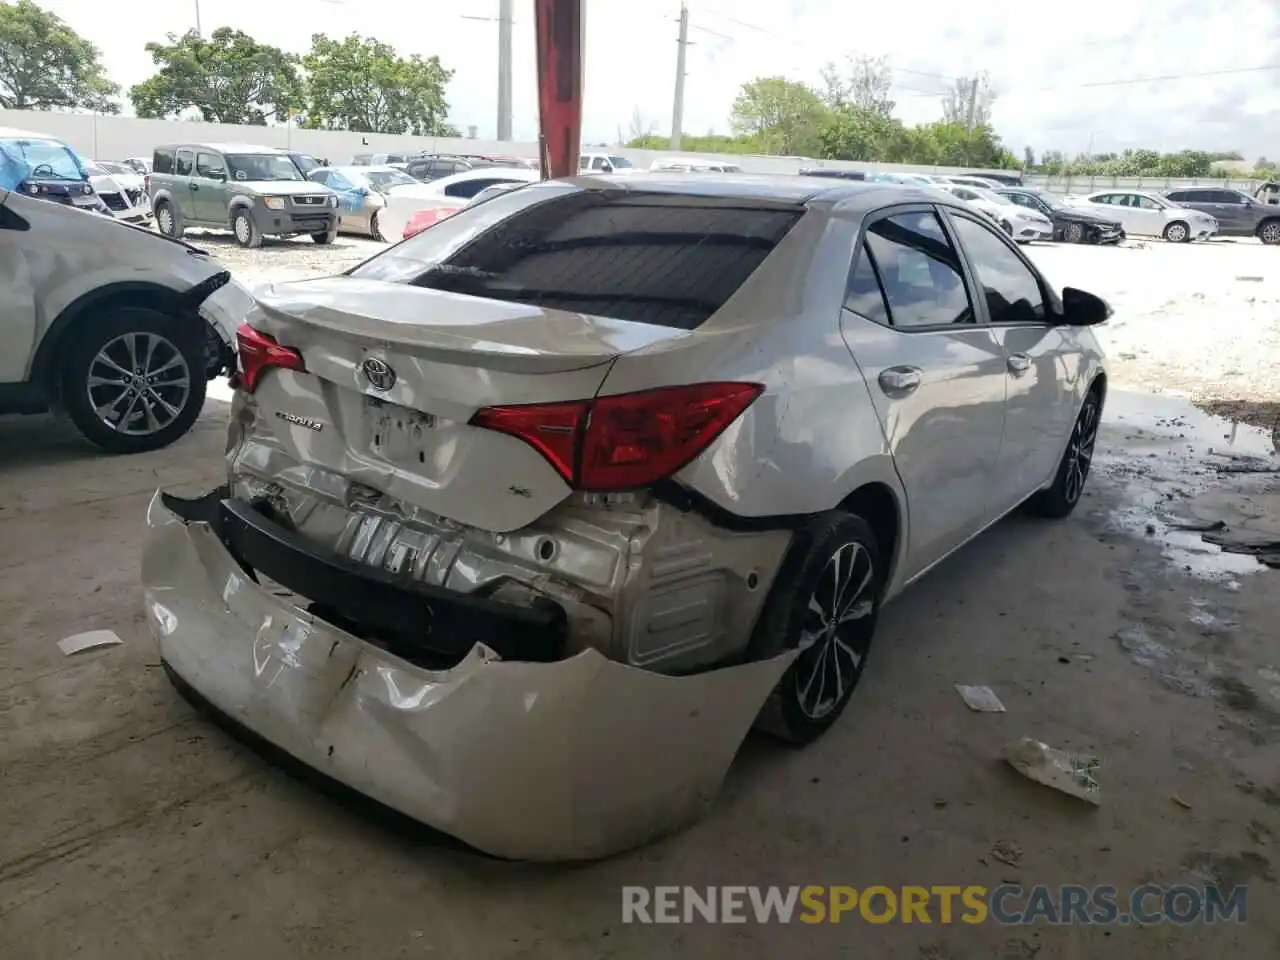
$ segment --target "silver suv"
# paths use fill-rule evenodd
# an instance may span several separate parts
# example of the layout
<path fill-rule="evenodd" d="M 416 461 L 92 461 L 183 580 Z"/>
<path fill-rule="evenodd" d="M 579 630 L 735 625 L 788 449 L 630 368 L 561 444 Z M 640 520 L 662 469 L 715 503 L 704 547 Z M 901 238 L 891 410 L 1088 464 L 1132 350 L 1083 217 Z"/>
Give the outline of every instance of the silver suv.
<path fill-rule="evenodd" d="M 309 235 L 316 244 L 329 244 L 335 238 L 338 218 L 338 195 L 327 187 L 307 180 L 287 152 L 260 145 L 196 143 L 156 147 L 153 158 L 153 170 L 147 181 L 157 227 L 166 236 L 179 239 L 187 228 L 230 229 L 241 247 L 260 247 L 264 236 Z"/>

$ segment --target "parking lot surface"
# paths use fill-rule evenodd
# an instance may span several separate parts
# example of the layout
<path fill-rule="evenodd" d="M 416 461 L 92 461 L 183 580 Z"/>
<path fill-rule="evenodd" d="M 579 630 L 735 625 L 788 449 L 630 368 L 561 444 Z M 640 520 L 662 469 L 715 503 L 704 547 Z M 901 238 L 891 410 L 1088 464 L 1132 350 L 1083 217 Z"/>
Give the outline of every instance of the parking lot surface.
<path fill-rule="evenodd" d="M 847 713 L 827 736 L 802 752 L 751 736 L 707 819 L 681 835 L 602 863 L 558 868 L 497 862 L 351 809 L 294 780 L 199 716 L 168 685 L 142 617 L 138 570 L 143 511 L 156 486 L 193 495 L 221 482 L 224 404 L 213 399 L 192 433 L 167 451 L 105 459 L 54 418 L 0 419 L 0 842 L 0 958 L 381 957 L 558 958 L 850 956 L 924 958 L 1204 957 L 1225 949 L 1247 958 L 1280 955 L 1280 922 L 1273 913 L 1280 832 L 1280 572 L 1207 544 L 1176 517 L 1280 523 L 1280 495 L 1266 405 L 1280 399 L 1280 324 L 1276 251 L 1251 243 L 1174 246 L 1156 242 L 1117 249 L 1039 246 L 1029 251 L 1056 283 L 1078 285 L 1113 300 L 1117 317 L 1100 332 L 1114 368 L 1098 466 L 1080 511 L 1057 524 L 1013 515 L 886 608 L 867 673 Z M 864 922 L 812 925 L 623 924 L 622 886 L 979 884 L 1249 885 L 1247 923 L 1020 926 Z M 344 237 L 331 250 L 294 240 L 243 251 L 223 239 L 195 237 L 249 284 L 339 271 L 379 247 Z M 1000 761 L 1002 745 L 1025 734 L 1070 752 L 1099 756 L 1100 804 L 1095 808 L 1026 781 Z M 124 645 L 66 658 L 55 643 L 89 629 L 115 629 Z M 953 685 L 990 685 L 1008 712 L 969 712 Z M 1228 402 L 1238 425 L 1201 415 L 1174 393 Z M 513 818 L 529 798 L 509 797 Z"/>

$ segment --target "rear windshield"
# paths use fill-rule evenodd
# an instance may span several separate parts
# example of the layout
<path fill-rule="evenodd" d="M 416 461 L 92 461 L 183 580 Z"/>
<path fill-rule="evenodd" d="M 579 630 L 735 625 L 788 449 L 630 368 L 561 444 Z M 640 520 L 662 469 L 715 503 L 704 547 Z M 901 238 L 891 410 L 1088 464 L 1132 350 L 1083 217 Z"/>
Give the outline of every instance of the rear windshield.
<path fill-rule="evenodd" d="M 699 326 L 734 294 L 804 214 L 803 205 L 766 200 L 585 190 L 552 183 L 526 187 L 464 209 L 354 269 L 351 276 L 394 281 L 470 295 L 689 330 Z"/>

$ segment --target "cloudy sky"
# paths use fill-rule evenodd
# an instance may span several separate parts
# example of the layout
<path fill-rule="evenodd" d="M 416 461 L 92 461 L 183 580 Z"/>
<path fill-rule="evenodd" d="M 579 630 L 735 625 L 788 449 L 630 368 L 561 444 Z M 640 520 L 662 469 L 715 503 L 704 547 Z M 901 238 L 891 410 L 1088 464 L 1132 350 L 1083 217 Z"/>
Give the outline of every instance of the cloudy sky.
<path fill-rule="evenodd" d="M 1065 7 L 1028 5 L 1020 0 L 972 0 L 958 5 L 936 0 L 896 0 L 871 5 L 838 0 L 712 0 L 689 0 L 691 28 L 684 127 L 687 133 L 726 132 L 729 108 L 742 82 L 772 74 L 817 84 L 820 65 L 855 54 L 886 55 L 895 69 L 897 112 L 907 123 L 937 119 L 940 94 L 955 77 L 987 69 L 999 94 L 993 125 L 1010 148 L 1112 151 L 1128 147 L 1238 149 L 1248 158 L 1280 155 L 1280 4 L 1273 0 L 1076 0 Z M 144 42 L 195 27 L 197 7 L 204 32 L 226 24 L 290 51 L 303 52 L 313 31 L 339 35 L 357 31 L 395 45 L 402 53 L 436 54 L 456 73 L 448 91 L 452 122 L 488 138 L 496 128 L 497 0 L 280 0 L 133 0 L 117 5 L 98 0 L 39 0 L 100 47 L 111 76 L 126 86 L 144 79 L 152 69 Z M 638 126 L 667 134 L 670 128 L 679 0 L 588 0 L 584 142 L 611 142 Z M 537 131 L 532 0 L 515 0 L 514 136 L 532 141 Z"/>

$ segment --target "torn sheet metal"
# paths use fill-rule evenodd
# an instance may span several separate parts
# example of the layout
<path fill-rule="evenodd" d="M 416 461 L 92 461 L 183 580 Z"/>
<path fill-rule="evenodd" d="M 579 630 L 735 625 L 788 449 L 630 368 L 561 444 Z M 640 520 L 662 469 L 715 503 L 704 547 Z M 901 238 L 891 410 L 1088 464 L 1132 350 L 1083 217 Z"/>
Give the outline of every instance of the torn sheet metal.
<path fill-rule="evenodd" d="M 418 668 L 298 610 L 248 579 L 205 525 L 186 525 L 161 504 L 158 492 L 148 511 L 142 574 L 147 618 L 166 662 L 194 689 L 231 718 L 323 773 L 492 855 L 546 861 L 599 858 L 650 842 L 695 821 L 713 803 L 729 765 L 769 693 L 795 657 L 795 651 L 771 660 L 682 677 L 664 676 L 613 662 L 591 649 L 556 663 L 502 662 L 478 646 L 455 668 L 439 672 Z"/>
<path fill-rule="evenodd" d="M 57 645 L 63 654 L 68 656 L 95 649 L 122 644 L 122 639 L 112 630 L 94 630 L 73 635 L 59 640 Z"/>

